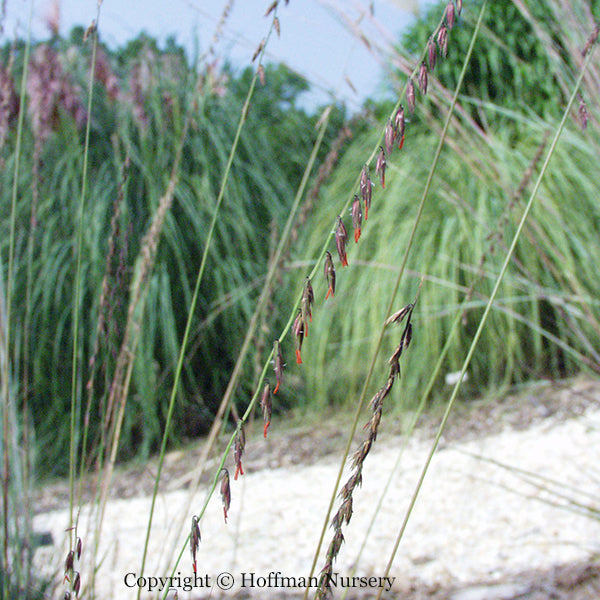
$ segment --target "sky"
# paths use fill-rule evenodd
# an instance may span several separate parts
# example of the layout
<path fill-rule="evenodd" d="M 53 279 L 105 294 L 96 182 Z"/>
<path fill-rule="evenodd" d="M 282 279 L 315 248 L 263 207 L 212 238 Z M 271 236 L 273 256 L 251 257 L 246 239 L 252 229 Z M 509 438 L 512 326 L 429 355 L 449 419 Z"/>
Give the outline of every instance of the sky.
<path fill-rule="evenodd" d="M 381 95 L 386 53 L 399 34 L 431 0 L 290 0 L 288 6 L 281 0 L 278 14 L 281 25 L 281 38 L 272 37 L 267 48 L 267 60 L 285 63 L 311 82 L 313 102 L 325 102 L 333 96 L 347 103 L 350 108 L 359 108 L 366 97 Z M 102 40 L 114 49 L 143 31 L 162 42 L 171 35 L 193 55 L 198 51 L 201 55 L 209 46 L 228 0 L 103 0 L 100 9 L 99 30 Z M 74 25 L 88 26 L 97 15 L 97 0 L 6 0 L 3 41 L 19 36 L 26 37 L 30 15 L 32 36 L 39 41 L 48 38 L 47 17 L 56 10 L 55 3 L 60 7 L 60 34 L 67 34 Z M 240 68 L 248 65 L 257 46 L 268 30 L 271 21 L 263 16 L 272 0 L 235 0 L 216 50 L 216 55 Z M 360 37 L 361 32 L 373 47 L 370 51 Z"/>

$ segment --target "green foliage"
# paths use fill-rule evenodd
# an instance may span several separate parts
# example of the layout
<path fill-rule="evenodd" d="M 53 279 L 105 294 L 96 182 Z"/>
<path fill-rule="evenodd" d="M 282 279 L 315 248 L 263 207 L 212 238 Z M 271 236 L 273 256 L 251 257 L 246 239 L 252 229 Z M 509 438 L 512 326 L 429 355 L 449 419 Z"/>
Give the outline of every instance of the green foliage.
<path fill-rule="evenodd" d="M 93 385 L 90 438 L 96 445 L 101 436 L 103 415 L 123 335 L 135 270 L 145 235 L 169 180 L 175 150 L 191 100 L 192 74 L 178 49 L 162 50 L 140 38 L 113 56 L 104 48 L 94 92 L 88 185 L 83 224 L 84 230 L 81 339 L 82 382 Z M 281 66 L 267 67 L 265 83 L 247 116 L 218 221 L 194 321 L 175 418 L 173 439 L 178 440 L 206 431 L 221 397 L 267 268 L 272 234 L 280 230 L 316 136 L 315 119 L 295 105 L 307 83 Z M 19 350 L 19 369 L 36 430 L 46 473 L 63 470 L 67 459 L 71 369 L 74 256 L 83 152 L 82 131 L 58 98 L 58 117 L 47 123 L 40 154 L 36 154 L 36 132 L 26 128 L 23 156 L 19 196 L 14 297 L 15 348 L 30 347 L 26 356 Z M 167 216 L 146 298 L 146 308 L 122 435 L 122 456 L 153 451 L 161 439 L 169 394 L 192 291 L 226 160 L 242 110 L 242 94 L 250 73 L 237 75 L 208 71 L 202 74 L 204 83 L 183 152 L 182 170 L 173 206 Z M 63 79 L 75 90 L 83 91 L 89 52 L 77 53 L 58 39 L 52 51 L 70 66 Z M 3 152 L 5 163 L 1 201 L 5 215 L 9 213 L 14 141 L 10 136 Z M 239 400 L 242 405 L 252 390 L 252 369 L 248 367 Z M 8 221 L 4 221 L 0 245 L 3 257 L 8 253 Z M 127 154 L 131 162 L 123 182 L 119 172 Z M 329 139 L 344 116 L 340 108 L 335 115 Z M 79 404 L 83 416 L 88 394 L 81 388 Z M 34 206 L 31 188 L 37 189 Z"/>
<path fill-rule="evenodd" d="M 470 368 L 470 389 L 479 393 L 488 388 L 533 378 L 565 376 L 588 364 L 581 357 L 600 342 L 598 325 L 600 321 L 599 286 L 591 257 L 600 250 L 597 229 L 600 217 L 594 191 L 596 146 L 578 133 L 571 133 L 552 162 L 551 174 L 542 185 L 536 210 L 517 251 L 511 270 L 502 283 L 497 302 Z M 464 157 L 448 149 L 444 153 L 423 214 L 396 309 L 413 300 L 420 280 L 424 278 L 417 309 L 413 315 L 414 339 L 402 363 L 402 393 L 396 396 L 409 406 L 417 402 L 450 331 L 451 324 L 471 284 L 475 289 L 465 311 L 463 321 L 442 369 L 444 374 L 459 370 L 504 257 L 504 251 L 515 230 L 530 184 L 518 200 L 510 200 L 535 151 L 541 132 L 538 125 L 521 123 L 523 142 L 507 153 L 506 136 L 496 135 L 478 148 L 478 163 L 495 168 L 477 173 Z M 334 247 L 329 248 L 336 260 L 337 288 L 334 299 L 325 301 L 326 284 L 321 277 L 314 283 L 317 306 L 310 334 L 302 349 L 306 365 L 302 372 L 309 397 L 341 404 L 356 396 L 362 386 L 383 320 L 437 141 L 434 135 L 408 133 L 405 148 L 389 162 L 385 191 L 378 184 L 360 242 L 349 241 L 349 267 L 341 268 Z M 323 233 L 334 226 L 339 199 L 349 195 L 360 169 L 365 149 L 373 146 L 373 136 L 362 136 L 351 146 L 325 193 L 305 240 L 307 251 L 314 256 L 323 243 Z M 376 373 L 386 371 L 385 362 L 398 342 L 401 331 L 389 325 Z M 352 240 L 350 217 L 343 215 Z M 438 381 L 438 392 L 445 382 Z"/>
<path fill-rule="evenodd" d="M 480 103 L 488 103 L 510 109 L 557 117 L 569 94 L 564 85 L 566 73 L 579 63 L 573 56 L 572 43 L 579 43 L 578 52 L 584 47 L 582 41 L 570 39 L 565 32 L 564 16 L 551 0 L 525 2 L 526 14 L 511 0 L 496 0 L 488 5 L 481 35 L 477 39 L 473 57 L 468 68 L 464 85 L 465 95 L 477 100 L 477 108 L 472 108 L 472 115 L 486 127 L 490 119 L 498 119 L 498 114 L 494 109 L 486 110 Z M 441 60 L 439 51 L 434 74 L 446 88 L 454 89 L 472 36 L 475 15 L 479 12 L 482 0 L 464 3 L 463 13 L 449 34 L 449 50 L 447 59 Z M 402 36 L 401 47 L 414 57 L 420 54 L 426 46 L 431 32 L 437 23 L 446 3 L 442 1 L 431 6 L 426 14 Z M 596 11 L 600 4 L 595 0 L 591 3 Z M 590 21 L 588 34 L 595 25 Z"/>

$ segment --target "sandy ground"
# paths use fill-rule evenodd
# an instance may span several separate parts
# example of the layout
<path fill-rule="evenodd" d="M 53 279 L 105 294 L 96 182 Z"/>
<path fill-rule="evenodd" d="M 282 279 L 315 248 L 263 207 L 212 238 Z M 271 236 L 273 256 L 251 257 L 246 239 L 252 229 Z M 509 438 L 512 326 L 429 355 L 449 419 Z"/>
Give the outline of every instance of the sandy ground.
<path fill-rule="evenodd" d="M 476 403 L 456 411 L 433 461 L 388 574 L 386 568 L 412 495 L 430 449 L 438 417 L 431 414 L 409 440 L 398 434 L 400 424 L 382 422 L 382 433 L 366 461 L 362 486 L 355 495 L 353 520 L 344 530 L 345 541 L 334 568 L 340 579 L 334 597 L 374 598 L 380 584 L 387 588 L 384 598 L 427 598 L 459 600 L 572 598 L 578 600 L 600 598 L 600 461 L 600 384 L 579 380 L 564 387 L 554 384 L 491 403 Z M 265 442 L 258 433 L 247 440 L 246 474 L 233 484 L 229 521 L 225 525 L 219 493 L 210 499 L 200 524 L 202 533 L 195 590 L 184 592 L 185 577 L 192 574 L 189 548 L 185 542 L 192 514 L 202 511 L 211 478 L 204 478 L 198 490 L 190 496 L 189 482 L 200 447 L 168 455 L 163 489 L 157 498 L 141 597 L 157 597 L 147 592 L 151 579 L 172 575 L 176 555 L 183 553 L 173 582 L 180 598 L 301 597 L 301 584 L 308 578 L 338 469 L 345 432 L 337 420 L 316 427 L 276 432 Z M 118 473 L 107 508 L 99 546 L 99 566 L 96 576 L 96 599 L 135 598 L 148 520 L 154 463 L 130 469 Z M 59 572 L 65 556 L 65 485 L 59 483 L 39 491 L 35 530 L 51 531 L 56 545 L 40 548 L 35 557 L 41 573 Z M 81 567 L 84 589 L 93 576 L 86 562 L 93 541 L 89 504 L 82 507 L 78 528 L 85 543 Z M 316 573 L 324 566 L 322 556 L 317 560 Z M 231 582 L 231 589 L 224 591 L 218 588 Z M 325 539 L 328 545 L 332 529 L 327 529 Z"/>

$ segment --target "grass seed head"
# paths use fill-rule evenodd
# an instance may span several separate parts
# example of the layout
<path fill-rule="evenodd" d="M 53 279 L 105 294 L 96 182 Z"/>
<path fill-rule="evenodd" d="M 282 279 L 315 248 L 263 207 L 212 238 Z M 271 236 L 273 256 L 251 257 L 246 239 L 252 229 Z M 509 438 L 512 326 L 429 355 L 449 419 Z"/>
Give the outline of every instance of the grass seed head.
<path fill-rule="evenodd" d="M 78 598 L 80 590 L 81 584 L 81 579 L 80 574 L 79 572 L 75 572 L 74 576 L 73 585 L 73 591 Z"/>
<path fill-rule="evenodd" d="M 344 225 L 341 217 L 338 217 L 338 222 L 335 235 L 336 244 L 342 267 L 348 266 L 348 262 L 346 253 L 347 231 Z"/>
<path fill-rule="evenodd" d="M 418 76 L 418 80 L 419 88 L 422 94 L 426 96 L 428 85 L 428 74 L 426 65 L 424 61 L 420 65 Z"/>
<path fill-rule="evenodd" d="M 325 299 L 328 299 L 330 296 L 333 297 L 335 293 L 336 277 L 335 269 L 331 253 L 328 251 L 326 251 L 325 256 L 324 268 L 325 276 L 328 286 L 328 290 Z"/>
<path fill-rule="evenodd" d="M 65 560 L 65 577 L 67 577 L 73 571 L 74 565 L 74 558 L 75 554 L 73 550 L 72 550 L 68 552 L 68 553 Z"/>
<path fill-rule="evenodd" d="M 243 422 L 240 421 L 239 424 L 234 444 L 234 459 L 236 466 L 236 468 L 234 476 L 234 480 L 237 480 L 239 475 L 244 475 L 242 464 L 242 459 L 245 449 L 245 431 L 243 426 Z"/>
<path fill-rule="evenodd" d="M 254 62 L 258 56 L 259 56 L 263 49 L 265 44 L 265 41 L 266 40 L 262 39 L 255 51 L 252 57 L 251 62 Z"/>
<path fill-rule="evenodd" d="M 266 11 L 264 16 L 266 17 L 268 16 L 277 8 L 279 0 L 274 0 L 269 6 Z"/>
<path fill-rule="evenodd" d="M 600 30 L 600 23 L 597 23 L 592 32 L 589 36 L 582 52 L 582 56 L 585 57 L 592 47 L 597 41 L 599 36 Z"/>
<path fill-rule="evenodd" d="M 448 29 L 451 30 L 455 23 L 456 16 L 455 12 L 455 8 L 454 1 L 450 0 L 447 5 L 445 13 L 448 26 Z"/>
<path fill-rule="evenodd" d="M 295 341 L 295 346 L 296 360 L 297 364 L 302 364 L 301 353 L 301 349 L 305 334 L 305 325 L 301 309 L 298 309 L 297 314 L 294 321 L 292 329 Z"/>
<path fill-rule="evenodd" d="M 394 125 L 396 130 L 396 137 L 399 141 L 398 142 L 398 149 L 401 150 L 403 146 L 404 142 L 405 132 L 405 125 L 404 108 L 401 104 L 396 113 L 394 121 Z"/>
<path fill-rule="evenodd" d="M 308 337 L 308 322 L 312 322 L 312 307 L 314 303 L 314 293 L 311 282 L 309 277 L 307 276 L 305 280 L 301 301 L 301 307 L 302 317 L 304 321 L 305 331 L 305 337 Z"/>
<path fill-rule="evenodd" d="M 376 165 L 376 174 L 379 175 L 382 188 L 385 188 L 385 182 L 386 158 L 384 150 L 381 146 L 380 151 L 377 158 Z"/>
<path fill-rule="evenodd" d="M 275 340 L 274 345 L 274 368 L 276 379 L 276 386 L 273 391 L 273 395 L 277 393 L 283 380 L 283 370 L 285 365 L 283 359 L 281 348 L 281 344 L 279 340 Z"/>
<path fill-rule="evenodd" d="M 414 308 L 414 304 L 410 303 L 403 307 L 398 311 L 392 314 L 384 323 L 385 327 L 386 326 L 392 323 L 400 324 L 404 319 L 412 310 Z"/>
<path fill-rule="evenodd" d="M 267 436 L 267 431 L 269 427 L 271 419 L 272 413 L 271 391 L 270 387 L 270 383 L 266 381 L 263 389 L 260 401 L 260 406 L 262 411 L 264 426 L 264 438 L 268 437 Z"/>
<path fill-rule="evenodd" d="M 448 43 L 448 30 L 445 24 L 442 24 L 438 32 L 437 37 L 437 43 L 440 49 L 442 55 L 445 59 L 447 57 Z"/>
<path fill-rule="evenodd" d="M 579 120 L 582 130 L 586 129 L 588 122 L 588 114 L 587 107 L 582 95 L 580 93 L 579 98 Z"/>
<path fill-rule="evenodd" d="M 224 520 L 226 524 L 227 522 L 228 512 L 230 507 L 231 501 L 230 477 L 227 468 L 222 469 L 223 474 L 221 480 L 220 490 L 223 508 L 224 516 Z"/>
<path fill-rule="evenodd" d="M 437 47 L 434 40 L 431 36 L 428 42 L 427 52 L 428 50 L 428 56 L 429 68 L 433 71 L 435 67 L 437 55 Z"/>
<path fill-rule="evenodd" d="M 361 193 L 365 208 L 365 222 L 368 218 L 368 211 L 370 207 L 371 203 L 372 193 L 372 182 L 371 182 L 368 168 L 365 164 L 361 173 L 360 181 L 360 185 Z"/>
<path fill-rule="evenodd" d="M 407 83 L 406 95 L 408 107 L 410 112 L 413 113 L 415 109 L 415 101 L 416 103 L 415 96 L 414 84 L 411 77 Z"/>
<path fill-rule="evenodd" d="M 198 517 L 194 515 L 192 518 L 191 526 L 190 541 L 190 549 L 192 558 L 193 572 L 196 573 L 197 569 L 196 555 L 199 548 L 199 544 L 201 540 L 201 536 L 198 521 Z"/>
<path fill-rule="evenodd" d="M 385 131 L 385 146 L 387 154 L 389 155 L 393 149 L 395 137 L 396 132 L 391 119 L 389 119 L 386 126 Z"/>
<path fill-rule="evenodd" d="M 354 235 L 355 243 L 358 242 L 361 235 L 362 215 L 361 203 L 359 197 L 355 194 L 351 209 L 352 219 L 354 231 Z"/>

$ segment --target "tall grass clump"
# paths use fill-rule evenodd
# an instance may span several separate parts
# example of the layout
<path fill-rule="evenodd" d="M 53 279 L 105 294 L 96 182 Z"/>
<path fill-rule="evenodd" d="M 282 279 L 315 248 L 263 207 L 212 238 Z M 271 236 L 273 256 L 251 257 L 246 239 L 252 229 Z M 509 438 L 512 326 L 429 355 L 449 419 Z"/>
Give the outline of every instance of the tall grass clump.
<path fill-rule="evenodd" d="M 94 100 L 90 133 L 86 208 L 81 226 L 83 230 L 80 344 L 83 385 L 92 385 L 95 401 L 105 407 L 126 325 L 130 292 L 135 280 L 147 228 L 167 186 L 176 145 L 182 131 L 190 100 L 188 85 L 192 74 L 180 48 L 160 49 L 144 38 L 114 53 L 100 44 L 93 88 Z M 32 351 L 24 359 L 21 371 L 27 374 L 28 402 L 40 445 L 47 446 L 45 472 L 64 472 L 69 433 L 62 425 L 70 403 L 71 342 L 74 234 L 78 230 L 77 209 L 83 162 L 83 100 L 90 50 L 74 32 L 70 43 L 57 39 L 34 46 L 32 55 L 46 57 L 33 65 L 28 91 L 33 103 L 24 129 L 23 162 L 39 166 L 21 173 L 19 187 L 26 199 L 28 190 L 35 189 L 35 203 L 21 201 L 16 208 L 15 298 L 30 298 L 29 303 L 14 303 L 14 323 L 28 326 L 18 336 Z M 208 430 L 218 402 L 218 391 L 225 382 L 265 274 L 273 234 L 285 219 L 287 201 L 298 182 L 297 165 L 308 159 L 316 119 L 294 105 L 307 84 L 282 66 L 265 67 L 265 86 L 260 85 L 245 124 L 208 256 L 205 289 L 200 296 L 185 362 L 172 439 L 183 440 Z M 195 279 L 196 258 L 202 253 L 212 210 L 241 108 L 247 73 L 216 72 L 207 66 L 199 85 L 189 131 L 183 145 L 180 175 L 174 190 L 175 201 L 165 220 L 145 295 L 146 309 L 140 327 L 140 340 L 131 376 L 130 406 L 125 415 L 120 449 L 122 456 L 147 455 L 158 446 L 181 339 Z M 98 443 L 102 422 L 96 407 L 90 414 L 89 442 Z M 14 133 L 10 129 L 4 151 L 7 165 L 14 160 Z M 11 173 L 5 169 L 2 202 L 8 208 Z M 40 104 L 39 90 L 44 86 L 60 91 Z M 328 135 L 333 136 L 343 113 L 335 109 Z M 16 50 L 15 74 L 23 68 L 23 54 Z M 8 252 L 7 222 L 2 237 L 2 252 Z M 265 134 L 275 124 L 281 133 L 276 139 Z M 278 160 L 284 146 L 290 160 Z M 283 87 L 288 97 L 275 95 Z"/>
<path fill-rule="evenodd" d="M 552 53 L 553 61 L 541 50 L 543 39 L 530 35 L 549 22 L 534 17 L 541 9 L 537 3 L 531 15 L 519 3 L 492 3 L 476 45 L 450 129 L 449 138 L 434 179 L 407 267 L 410 278 L 425 280 L 419 303 L 419 319 L 424 321 L 419 358 L 408 355 L 402 405 L 413 400 L 428 378 L 428 365 L 434 364 L 447 340 L 456 310 L 468 295 L 458 335 L 452 339 L 436 389 L 443 391 L 443 375 L 457 371 L 496 279 L 506 246 L 516 227 L 556 113 L 564 104 L 562 92 L 572 86 L 572 66 L 579 64 L 592 18 L 579 23 L 579 34 L 560 37 L 560 52 Z M 576 112 L 538 192 L 538 201 L 517 245 L 511 268 L 502 282 L 496 302 L 469 369 L 469 384 L 472 393 L 539 377 L 565 377 L 582 369 L 597 372 L 598 316 L 598 283 L 591 259 L 599 242 L 594 232 L 598 222 L 595 175 L 598 140 L 596 127 L 590 124 L 583 130 Z M 466 7 L 458 26 L 451 33 L 452 52 L 429 73 L 430 92 L 407 124 L 407 138 L 402 150 L 388 159 L 386 188 L 375 187 L 368 226 L 355 250 L 350 250 L 343 291 L 316 325 L 315 345 L 309 351 L 317 357 L 316 367 L 305 374 L 310 396 L 342 404 L 348 389 L 358 391 L 367 371 L 364 356 L 374 351 L 373 331 L 377 329 L 398 268 L 398 254 L 406 244 L 419 206 L 418 199 L 440 131 L 439 118 L 446 112 L 458 69 L 472 30 L 474 7 Z M 326 200 L 320 204 L 305 238 L 309 253 L 320 247 L 317 232 L 336 219 L 335 199 L 353 186 L 355 174 L 363 159 L 363 148 L 372 146 L 376 135 L 368 132 L 354 141 L 324 192 Z M 426 47 L 430 38 L 425 25 L 419 25 L 406 35 L 406 48 Z M 582 98 L 594 103 L 597 96 L 593 62 L 582 89 Z M 398 55 L 397 62 L 403 71 L 415 62 L 409 55 Z M 539 84 L 533 74 L 550 85 L 552 102 L 545 102 L 547 88 Z M 556 16 L 560 3 L 544 3 L 544 10 Z M 423 22 L 430 25 L 442 9 L 437 6 Z M 506 4 L 513 20 L 500 18 L 501 4 Z M 503 43 L 514 35 L 520 40 L 514 46 Z M 511 35 L 503 35 L 511 22 Z"/>

